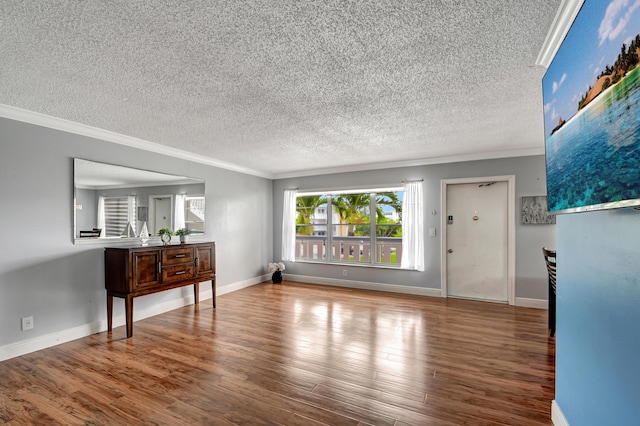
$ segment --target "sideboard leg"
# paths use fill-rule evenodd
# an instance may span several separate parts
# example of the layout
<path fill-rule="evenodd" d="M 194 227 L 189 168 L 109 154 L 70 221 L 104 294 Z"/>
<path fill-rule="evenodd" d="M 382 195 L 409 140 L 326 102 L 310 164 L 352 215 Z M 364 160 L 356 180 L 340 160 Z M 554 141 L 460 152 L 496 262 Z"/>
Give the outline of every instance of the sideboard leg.
<path fill-rule="evenodd" d="M 216 306 L 216 288 L 215 279 L 214 279 L 211 281 L 212 285 L 212 298 L 213 308 L 217 307 Z"/>
<path fill-rule="evenodd" d="M 127 339 L 133 335 L 133 296 L 127 295 L 125 299 L 125 303 L 126 325 L 126 331 Z"/>
<path fill-rule="evenodd" d="M 112 332 L 112 325 L 113 305 L 113 297 L 108 291 L 107 293 L 107 312 L 108 332 Z"/>
<path fill-rule="evenodd" d="M 194 290 L 194 300 L 196 307 L 199 303 L 199 283 L 195 283 L 193 284 Z"/>

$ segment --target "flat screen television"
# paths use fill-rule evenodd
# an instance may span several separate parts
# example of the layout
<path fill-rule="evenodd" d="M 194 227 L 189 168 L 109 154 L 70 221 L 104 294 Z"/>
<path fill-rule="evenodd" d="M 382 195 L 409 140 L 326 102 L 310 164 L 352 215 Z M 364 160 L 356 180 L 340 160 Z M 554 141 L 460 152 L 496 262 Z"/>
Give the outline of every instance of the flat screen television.
<path fill-rule="evenodd" d="M 640 6 L 636 0 L 586 0 L 583 5 L 543 78 L 544 127 L 548 210 L 553 213 L 565 213 L 635 206 L 640 205 Z"/>

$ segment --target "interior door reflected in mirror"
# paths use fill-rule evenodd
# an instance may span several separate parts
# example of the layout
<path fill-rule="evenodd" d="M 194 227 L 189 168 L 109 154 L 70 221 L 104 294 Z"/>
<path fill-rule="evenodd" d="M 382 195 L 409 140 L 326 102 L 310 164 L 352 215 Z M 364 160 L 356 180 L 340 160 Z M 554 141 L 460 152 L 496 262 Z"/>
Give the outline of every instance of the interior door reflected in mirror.
<path fill-rule="evenodd" d="M 147 234 L 155 238 L 161 228 L 169 228 L 174 231 L 184 228 L 188 229 L 192 235 L 205 234 L 205 180 L 150 171 L 74 158 L 74 241 L 101 240 L 99 241 L 141 238 Z"/>

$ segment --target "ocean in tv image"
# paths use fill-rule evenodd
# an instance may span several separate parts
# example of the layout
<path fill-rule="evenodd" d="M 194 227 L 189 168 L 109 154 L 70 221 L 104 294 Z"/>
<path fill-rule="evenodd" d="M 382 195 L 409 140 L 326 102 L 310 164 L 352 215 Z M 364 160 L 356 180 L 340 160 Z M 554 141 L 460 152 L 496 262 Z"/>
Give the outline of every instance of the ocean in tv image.
<path fill-rule="evenodd" d="M 621 80 L 598 95 L 568 121 L 558 128 L 546 139 L 548 205 L 549 211 L 555 211 L 640 198 L 640 67 L 636 67 L 627 73 Z"/>
<path fill-rule="evenodd" d="M 583 4 L 542 80 L 543 95 L 548 208 L 550 212 L 562 213 L 640 205 L 640 0 L 587 0 Z"/>

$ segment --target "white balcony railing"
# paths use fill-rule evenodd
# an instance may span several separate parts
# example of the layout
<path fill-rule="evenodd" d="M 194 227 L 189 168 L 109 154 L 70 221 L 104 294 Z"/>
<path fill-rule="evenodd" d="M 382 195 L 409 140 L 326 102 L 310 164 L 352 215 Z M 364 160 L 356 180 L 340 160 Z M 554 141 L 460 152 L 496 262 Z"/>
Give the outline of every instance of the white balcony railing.
<path fill-rule="evenodd" d="M 331 257 L 327 259 L 328 252 L 327 247 L 327 236 L 302 236 L 298 235 L 296 238 L 296 260 L 303 260 L 328 261 L 332 262 L 370 264 L 371 263 L 371 255 L 375 256 L 374 264 L 381 264 L 393 266 L 399 266 L 401 263 L 402 249 L 402 239 L 389 237 L 377 238 L 375 250 L 372 255 L 370 240 L 362 237 L 333 237 L 330 251 Z"/>

